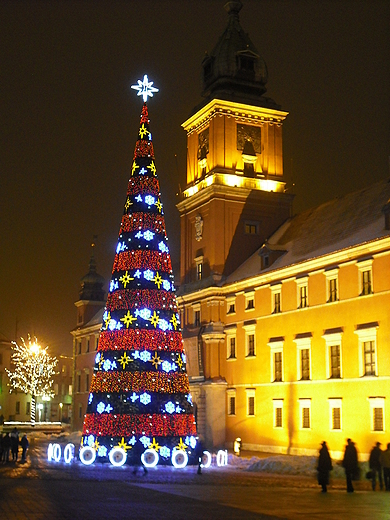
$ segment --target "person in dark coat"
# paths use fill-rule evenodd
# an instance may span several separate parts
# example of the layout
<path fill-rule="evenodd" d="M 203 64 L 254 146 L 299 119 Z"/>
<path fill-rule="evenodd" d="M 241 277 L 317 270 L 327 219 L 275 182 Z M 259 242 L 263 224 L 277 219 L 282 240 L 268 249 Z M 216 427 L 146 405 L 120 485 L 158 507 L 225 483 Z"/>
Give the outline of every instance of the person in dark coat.
<path fill-rule="evenodd" d="M 385 489 L 386 491 L 390 491 L 390 443 L 387 444 L 387 449 L 381 452 L 380 461 L 381 466 L 383 469 L 384 479 Z"/>
<path fill-rule="evenodd" d="M 195 455 L 198 462 L 198 468 L 197 473 L 199 474 L 203 473 L 201 471 L 202 464 L 203 448 L 203 446 L 200 438 L 198 438 L 195 450 Z"/>
<path fill-rule="evenodd" d="M 329 483 L 329 472 L 333 469 L 332 465 L 332 461 L 330 456 L 326 442 L 324 441 L 321 448 L 319 452 L 319 456 L 317 469 L 318 473 L 318 484 L 322 486 L 322 492 L 325 493 L 327 492 L 327 486 Z"/>
<path fill-rule="evenodd" d="M 7 432 L 3 438 L 2 443 L 3 449 L 2 460 L 6 462 L 9 462 L 9 455 L 11 444 L 11 439 L 8 432 Z"/>
<path fill-rule="evenodd" d="M 352 481 L 354 477 L 357 473 L 359 468 L 358 467 L 358 460 L 357 451 L 355 445 L 351 439 L 347 439 L 347 444 L 345 448 L 344 456 L 342 464 L 345 470 L 347 487 L 347 492 L 354 492 Z"/>
<path fill-rule="evenodd" d="M 383 490 L 382 468 L 381 464 L 380 459 L 382 452 L 381 448 L 380 450 L 381 443 L 377 442 L 370 454 L 369 461 L 369 466 L 372 473 L 372 488 L 375 492 L 376 484 L 376 476 L 378 475 L 379 484 L 380 486 L 380 490 Z"/>
<path fill-rule="evenodd" d="M 10 436 L 11 440 L 11 448 L 12 460 L 16 462 L 18 460 L 19 440 L 19 433 L 15 426 Z"/>
<path fill-rule="evenodd" d="M 29 444 L 26 433 L 25 435 L 24 433 L 20 442 L 22 449 L 22 454 L 21 463 L 25 463 L 26 461 L 26 453 L 29 446 Z"/>

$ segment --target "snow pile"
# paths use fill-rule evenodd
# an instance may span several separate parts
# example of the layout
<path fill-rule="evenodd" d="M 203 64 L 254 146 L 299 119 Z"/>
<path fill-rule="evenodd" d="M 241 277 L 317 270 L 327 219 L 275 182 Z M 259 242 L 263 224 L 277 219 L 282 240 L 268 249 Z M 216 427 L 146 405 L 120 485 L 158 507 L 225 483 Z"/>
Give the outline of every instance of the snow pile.
<path fill-rule="evenodd" d="M 229 465 L 237 467 L 245 471 L 290 475 L 313 476 L 317 475 L 316 469 L 319 458 L 312 456 L 277 455 L 263 458 L 252 457 L 248 459 L 231 455 L 229 458 Z M 333 469 L 329 475 L 334 478 L 345 478 L 344 469 L 338 461 L 333 461 Z M 362 478 L 364 478 L 365 472 L 368 471 L 367 463 L 360 463 Z"/>

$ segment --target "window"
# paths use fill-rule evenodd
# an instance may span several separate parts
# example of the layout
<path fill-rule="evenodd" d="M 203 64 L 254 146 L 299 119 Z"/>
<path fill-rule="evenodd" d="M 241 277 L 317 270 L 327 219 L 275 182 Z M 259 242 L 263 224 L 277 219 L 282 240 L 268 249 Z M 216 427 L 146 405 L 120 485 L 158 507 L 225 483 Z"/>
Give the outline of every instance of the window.
<path fill-rule="evenodd" d="M 245 225 L 245 234 L 249 234 L 253 235 L 257 234 L 257 225 L 253 223 L 250 223 L 246 222 Z"/>
<path fill-rule="evenodd" d="M 373 293 L 372 280 L 372 267 L 373 259 L 362 261 L 358 263 L 359 277 L 359 293 L 361 296 L 368 295 Z"/>
<path fill-rule="evenodd" d="M 311 380 L 311 333 L 307 334 L 306 333 L 301 336 L 297 335 L 294 341 L 296 342 L 297 346 L 297 353 L 298 357 L 297 361 L 298 365 L 298 380 Z"/>
<path fill-rule="evenodd" d="M 72 395 L 73 387 L 72 385 L 69 385 L 68 395 Z"/>
<path fill-rule="evenodd" d="M 247 357 L 254 356 L 255 354 L 255 335 L 253 334 L 248 334 L 247 339 Z"/>
<path fill-rule="evenodd" d="M 80 392 L 81 390 L 81 374 L 79 371 L 77 374 L 77 388 L 76 386 L 77 390 L 75 391 Z"/>
<path fill-rule="evenodd" d="M 88 337 L 86 347 L 86 352 L 89 352 L 90 350 L 90 340 Z"/>
<path fill-rule="evenodd" d="M 85 373 L 85 391 L 88 392 L 89 390 L 89 371 L 86 370 Z"/>
<path fill-rule="evenodd" d="M 330 430 L 341 430 L 341 410 L 342 400 L 338 398 L 330 398 L 329 401 L 330 426 Z"/>
<path fill-rule="evenodd" d="M 55 396 L 56 395 L 58 395 L 59 391 L 59 387 L 58 383 L 55 383 L 53 386 Z"/>
<path fill-rule="evenodd" d="M 82 405 L 83 404 L 79 403 L 79 417 L 81 420 L 82 416 Z"/>
<path fill-rule="evenodd" d="M 326 343 L 326 377 L 329 379 L 337 379 L 342 377 L 341 350 L 341 342 L 343 330 L 341 327 L 337 329 L 330 329 L 324 333 L 323 337 Z"/>
<path fill-rule="evenodd" d="M 235 314 L 235 299 L 228 299 L 227 302 L 227 314 Z"/>
<path fill-rule="evenodd" d="M 195 260 L 196 268 L 196 281 L 199 281 L 203 279 L 203 256 L 199 256 L 194 259 Z"/>
<path fill-rule="evenodd" d="M 283 400 L 281 399 L 274 399 L 273 402 L 273 411 L 274 425 L 273 423 L 274 428 L 282 428 L 283 426 Z"/>
<path fill-rule="evenodd" d="M 256 355 L 256 349 L 255 334 L 256 324 L 255 320 L 250 320 L 250 322 L 245 322 L 243 328 L 245 332 L 245 358 L 254 358 Z"/>
<path fill-rule="evenodd" d="M 200 327 L 201 323 L 201 317 L 200 308 L 200 304 L 198 304 L 193 306 L 193 322 L 195 327 Z"/>
<path fill-rule="evenodd" d="M 299 402 L 300 413 L 301 423 L 301 429 L 310 429 L 311 427 L 311 400 L 309 399 L 300 399 Z"/>
<path fill-rule="evenodd" d="M 304 308 L 308 307 L 308 276 L 297 279 L 296 280 L 297 288 L 298 304 L 298 308 Z"/>
<path fill-rule="evenodd" d="M 233 332 L 229 333 L 227 333 L 227 359 L 236 359 L 236 341 L 235 330 L 233 334 Z"/>
<path fill-rule="evenodd" d="M 99 337 L 98 335 L 95 340 L 95 350 L 96 350 L 98 349 Z"/>
<path fill-rule="evenodd" d="M 77 350 L 78 354 L 81 354 L 81 350 L 82 344 L 80 339 L 77 343 Z"/>
<path fill-rule="evenodd" d="M 246 391 L 247 405 L 247 416 L 255 416 L 255 389 L 247 389 Z"/>
<path fill-rule="evenodd" d="M 15 411 L 16 415 L 19 415 L 20 413 L 20 401 L 16 401 L 15 406 Z"/>
<path fill-rule="evenodd" d="M 268 343 L 271 350 L 271 382 L 283 382 L 283 350 L 284 338 L 271 338 Z"/>
<path fill-rule="evenodd" d="M 252 310 L 255 308 L 254 301 L 254 293 L 253 291 L 245 294 L 245 310 Z"/>
<path fill-rule="evenodd" d="M 384 419 L 385 415 L 384 414 L 384 409 L 385 399 L 382 397 L 375 397 L 369 399 L 370 404 L 371 416 L 371 431 L 375 432 L 385 431 Z"/>
<path fill-rule="evenodd" d="M 338 299 L 338 268 L 326 271 L 325 271 L 324 275 L 325 274 L 327 282 L 327 301 L 328 303 L 332 302 L 336 302 Z"/>
<path fill-rule="evenodd" d="M 227 398 L 228 416 L 232 416 L 236 415 L 236 391 L 234 390 L 228 390 L 227 393 Z"/>
<path fill-rule="evenodd" d="M 378 376 L 377 355 L 377 333 L 378 323 L 376 322 L 358 325 L 355 334 L 357 334 L 359 343 L 359 374 L 361 377 L 366 376 Z"/>
<path fill-rule="evenodd" d="M 31 411 L 31 403 L 32 402 L 28 401 L 26 403 L 26 415 L 30 415 Z"/>
<path fill-rule="evenodd" d="M 276 314 L 281 312 L 281 284 L 278 284 L 274 286 L 271 286 L 272 302 L 272 313 Z"/>

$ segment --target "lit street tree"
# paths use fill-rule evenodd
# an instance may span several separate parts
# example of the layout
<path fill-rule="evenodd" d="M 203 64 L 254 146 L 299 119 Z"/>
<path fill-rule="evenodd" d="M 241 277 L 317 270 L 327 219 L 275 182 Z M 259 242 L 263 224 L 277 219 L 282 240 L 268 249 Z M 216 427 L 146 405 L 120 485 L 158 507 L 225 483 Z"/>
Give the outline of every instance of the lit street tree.
<path fill-rule="evenodd" d="M 54 357 L 50 356 L 47 351 L 48 347 L 42 348 L 38 343 L 36 337 L 32 340 L 29 336 L 27 344 L 21 337 L 21 344 L 13 343 L 12 361 L 14 369 L 10 370 L 6 369 L 10 382 L 11 390 L 19 390 L 32 396 L 31 409 L 31 423 L 35 424 L 35 419 L 36 397 L 40 396 L 53 397 L 54 393 L 52 389 L 53 382 L 53 378 L 58 360 Z"/>

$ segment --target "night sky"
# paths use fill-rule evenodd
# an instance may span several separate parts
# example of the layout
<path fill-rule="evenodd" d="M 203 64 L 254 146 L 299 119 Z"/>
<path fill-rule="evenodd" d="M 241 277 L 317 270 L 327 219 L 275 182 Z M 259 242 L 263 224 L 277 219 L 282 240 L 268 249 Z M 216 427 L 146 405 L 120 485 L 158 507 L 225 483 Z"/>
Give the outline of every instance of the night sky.
<path fill-rule="evenodd" d="M 95 256 L 99 273 L 109 281 L 143 101 L 129 88 L 146 74 L 161 91 L 148 101 L 151 127 L 173 264 L 177 269 L 179 256 L 179 215 L 176 209 L 178 186 L 186 183 L 186 136 L 181 125 L 201 99 L 201 64 L 205 51 L 211 51 L 228 23 L 223 0 L 32 1 L 2 0 L 0 7 L 0 166 L 1 170 L 0 237 L 0 340 L 35 334 L 44 346 L 48 345 L 55 354 L 71 354 L 72 338 L 69 331 L 76 326 L 76 307 L 80 278 L 87 273 L 93 234 L 98 235 Z M 239 21 L 268 65 L 268 95 L 290 113 L 284 124 L 284 169 L 288 188 L 296 193 L 295 213 L 389 176 L 390 128 L 390 2 L 371 0 L 244 0 Z"/>

